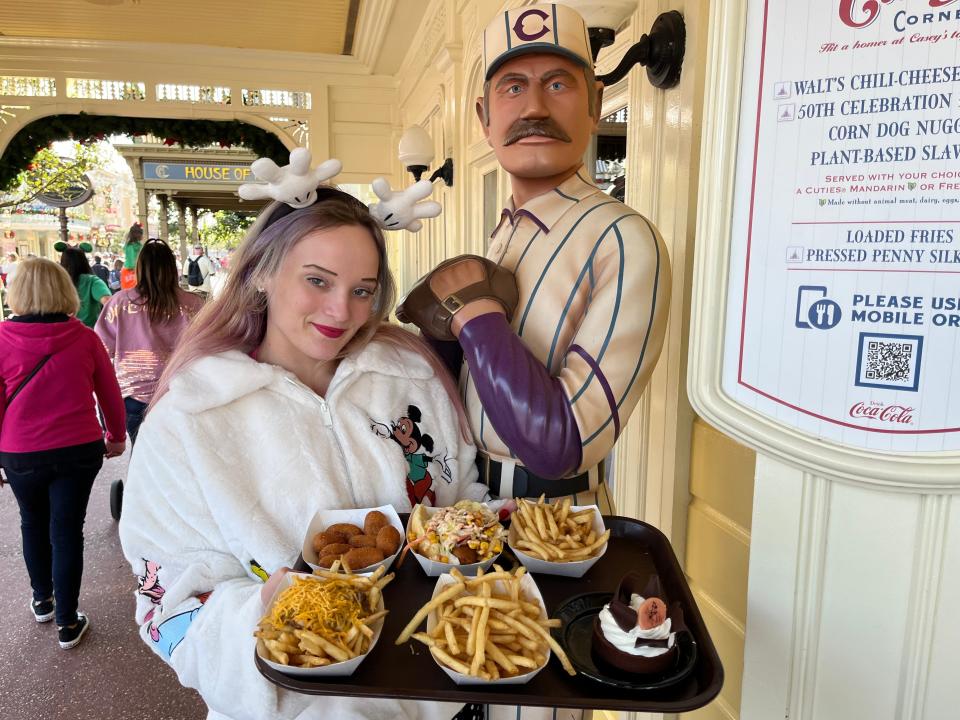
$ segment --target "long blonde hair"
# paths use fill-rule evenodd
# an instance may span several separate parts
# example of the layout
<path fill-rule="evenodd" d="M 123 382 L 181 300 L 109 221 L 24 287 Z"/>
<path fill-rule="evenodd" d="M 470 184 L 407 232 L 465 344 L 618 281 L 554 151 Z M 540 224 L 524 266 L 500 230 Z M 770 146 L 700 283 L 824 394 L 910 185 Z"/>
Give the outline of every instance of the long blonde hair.
<path fill-rule="evenodd" d="M 231 267 L 225 287 L 219 297 L 207 303 L 183 333 L 160 379 L 150 405 L 151 409 L 169 389 L 170 379 L 200 358 L 232 350 L 250 353 L 262 343 L 267 328 L 267 303 L 265 294 L 256 290 L 277 274 L 287 253 L 304 237 L 314 231 L 345 226 L 361 226 L 368 230 L 377 250 L 379 260 L 376 292 L 373 298 L 370 318 L 344 347 L 339 358 L 361 351 L 373 338 L 418 353 L 428 361 L 456 409 L 464 438 L 470 441 L 470 431 L 456 385 L 445 366 L 428 345 L 416 336 L 386 321 L 396 299 L 395 283 L 388 266 L 385 240 L 379 225 L 362 202 L 335 188 L 322 187 L 317 189 L 318 200 L 308 207 L 296 210 L 280 202 L 271 203 L 262 212 L 231 259 Z"/>

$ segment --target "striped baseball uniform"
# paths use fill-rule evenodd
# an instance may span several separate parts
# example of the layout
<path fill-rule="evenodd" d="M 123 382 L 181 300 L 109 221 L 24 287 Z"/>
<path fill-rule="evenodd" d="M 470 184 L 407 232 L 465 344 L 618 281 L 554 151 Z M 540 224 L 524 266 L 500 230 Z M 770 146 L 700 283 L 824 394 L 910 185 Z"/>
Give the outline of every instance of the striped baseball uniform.
<path fill-rule="evenodd" d="M 594 469 L 609 452 L 643 392 L 660 352 L 666 325 L 670 288 L 670 266 L 664 243 L 651 222 L 586 181 L 584 168 L 554 189 L 532 199 L 516 210 L 511 199 L 491 240 L 487 256 L 515 273 L 521 297 L 510 326 L 528 349 L 559 382 L 576 421 L 582 447 L 582 460 L 572 475 Z M 477 387 L 466 361 L 461 369 L 460 388 L 477 445 L 490 458 L 511 465 L 519 460 L 497 433 L 478 396 Z M 577 495 L 574 502 L 611 507 L 605 485 L 594 492 Z"/>

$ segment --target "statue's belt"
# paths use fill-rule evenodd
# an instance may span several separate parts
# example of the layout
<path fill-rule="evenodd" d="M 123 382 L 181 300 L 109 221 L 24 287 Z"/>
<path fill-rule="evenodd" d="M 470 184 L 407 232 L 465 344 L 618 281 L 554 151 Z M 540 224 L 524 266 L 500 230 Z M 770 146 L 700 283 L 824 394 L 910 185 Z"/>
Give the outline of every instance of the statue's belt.
<path fill-rule="evenodd" d="M 509 473 L 509 466 L 496 460 L 491 459 L 486 454 L 478 452 L 476 461 L 479 471 L 479 481 L 487 485 L 493 494 L 500 497 L 514 497 L 537 498 L 542 494 L 549 498 L 566 496 L 590 492 L 596 489 L 598 480 L 590 481 L 593 473 L 597 479 L 602 477 L 602 470 L 600 466 L 572 477 L 557 479 L 549 479 L 538 476 L 521 465 L 513 465 L 512 485 L 505 496 L 501 491 L 505 485 L 510 485 L 509 481 L 503 483 L 504 467 Z"/>

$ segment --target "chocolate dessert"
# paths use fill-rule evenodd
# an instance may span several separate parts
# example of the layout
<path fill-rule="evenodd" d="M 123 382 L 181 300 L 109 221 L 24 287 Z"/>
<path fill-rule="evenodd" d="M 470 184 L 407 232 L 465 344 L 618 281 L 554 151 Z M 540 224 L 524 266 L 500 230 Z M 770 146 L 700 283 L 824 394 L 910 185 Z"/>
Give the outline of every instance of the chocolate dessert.
<path fill-rule="evenodd" d="M 675 639 L 676 632 L 684 629 L 682 610 L 676 601 L 671 606 L 664 594 L 658 576 L 644 577 L 636 573 L 628 573 L 621 581 L 613 597 L 594 620 L 592 650 L 596 659 L 604 665 L 626 673 L 639 674 L 659 673 L 671 669 L 676 663 L 679 652 Z"/>

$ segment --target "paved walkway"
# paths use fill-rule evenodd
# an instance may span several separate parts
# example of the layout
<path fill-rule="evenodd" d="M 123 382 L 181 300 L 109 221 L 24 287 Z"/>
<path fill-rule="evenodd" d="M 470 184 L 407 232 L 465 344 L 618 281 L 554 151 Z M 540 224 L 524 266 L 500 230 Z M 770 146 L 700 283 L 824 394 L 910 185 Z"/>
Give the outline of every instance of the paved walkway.
<path fill-rule="evenodd" d="M 21 553 L 18 507 L 9 487 L 0 488 L 0 719 L 9 720 L 204 720 L 207 709 L 196 693 L 180 686 L 173 671 L 149 650 L 138 637 L 133 619 L 135 579 L 122 555 L 115 523 L 109 513 L 109 491 L 111 482 L 125 474 L 129 453 L 122 457 L 106 461 L 94 486 L 86 519 L 84 575 L 79 607 L 90 617 L 92 625 L 80 646 L 65 652 L 58 647 L 55 623 L 36 624 L 27 606 L 30 596 L 29 584 Z"/>

